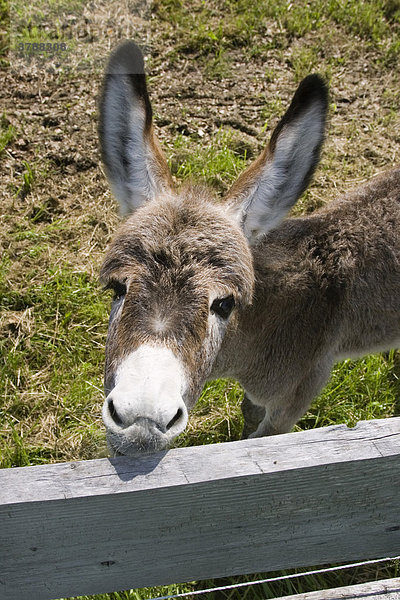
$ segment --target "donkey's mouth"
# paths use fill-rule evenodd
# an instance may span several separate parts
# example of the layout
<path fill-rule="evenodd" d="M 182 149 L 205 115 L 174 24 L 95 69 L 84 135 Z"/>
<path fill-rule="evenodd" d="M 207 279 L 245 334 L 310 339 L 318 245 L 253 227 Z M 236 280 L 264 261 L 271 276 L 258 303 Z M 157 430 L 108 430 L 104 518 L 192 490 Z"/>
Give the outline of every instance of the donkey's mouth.
<path fill-rule="evenodd" d="M 145 437 L 129 438 L 114 433 L 108 432 L 107 435 L 107 441 L 111 456 L 114 457 L 122 456 L 135 457 L 139 457 L 152 454 L 166 449 L 169 445 L 170 440 L 163 438 L 154 436 L 143 438 Z"/>

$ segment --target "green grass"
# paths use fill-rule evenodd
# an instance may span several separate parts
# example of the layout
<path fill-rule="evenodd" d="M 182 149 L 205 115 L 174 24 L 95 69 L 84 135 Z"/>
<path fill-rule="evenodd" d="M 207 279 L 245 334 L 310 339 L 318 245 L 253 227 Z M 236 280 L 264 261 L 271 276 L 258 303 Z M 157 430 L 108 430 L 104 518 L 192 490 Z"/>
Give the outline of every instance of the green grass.
<path fill-rule="evenodd" d="M 66 15 L 74 15 L 83 9 L 84 4 L 83 0 L 38 0 L 34 5 L 18 0 L 9 0 L 9 5 L 10 15 L 13 21 L 12 25 L 15 33 L 16 31 L 30 35 L 34 32 L 40 32 L 40 34 L 46 36 L 48 33 L 48 27 L 52 25 L 51 34 L 61 30 Z"/>
<path fill-rule="evenodd" d="M 84 5 L 83 0 L 41 0 L 32 5 L 21 0 L 10 0 L 9 5 L 10 28 L 9 43 L 9 49 L 20 57 L 24 57 L 29 63 L 32 59 L 46 65 L 51 60 L 55 60 L 62 77 L 61 65 L 68 70 L 71 52 L 76 53 L 79 42 L 69 20 L 74 14 L 81 12 Z"/>
<path fill-rule="evenodd" d="M 9 144 L 15 139 L 16 135 L 16 130 L 14 126 L 9 122 L 5 113 L 3 113 L 0 118 L 0 156 Z"/>
<path fill-rule="evenodd" d="M 366 568 L 359 567 L 355 569 L 343 570 L 335 573 L 311 575 L 275 582 L 267 582 L 262 584 L 252 585 L 230 590 L 213 592 L 196 596 L 187 596 L 191 600 L 197 597 L 208 600 L 266 600 L 288 595 L 305 593 L 311 591 L 317 591 L 354 584 L 367 575 Z M 149 588 L 92 596 L 80 596 L 70 600 L 111 600 L 148 600 L 162 596 L 202 590 L 222 586 L 228 586 L 237 582 L 239 578 L 226 578 L 217 580 L 170 586 L 162 586 L 155 588 Z M 248 576 L 240 581 L 254 581 L 273 578 L 303 572 L 298 569 Z M 381 569 L 380 577 L 385 578 L 398 577 L 400 573 L 400 563 L 394 561 Z"/>
<path fill-rule="evenodd" d="M 332 373 L 330 381 L 319 397 L 314 400 L 312 407 L 299 423 L 297 428 L 304 429 L 333 425 L 339 423 L 344 423 L 350 427 L 355 426 L 358 421 L 396 416 L 400 415 L 400 354 L 397 350 L 382 354 L 372 355 L 360 360 L 347 360 L 336 365 Z"/>
<path fill-rule="evenodd" d="M 10 40 L 10 26 L 11 28 L 9 5 L 8 0 L 0 0 L 0 67 L 4 67 L 8 66 L 7 55 L 9 50 Z M 1 152 L 1 144 L 0 146 L 0 154 Z"/>
<path fill-rule="evenodd" d="M 3 315 L 2 336 L 0 343 L 0 423 L 0 448 L 1 466 L 5 467 L 44 463 L 50 460 L 66 460 L 69 454 L 78 448 L 79 453 L 90 454 L 104 436 L 98 415 L 92 413 L 102 395 L 101 376 L 103 361 L 103 342 L 106 331 L 107 313 L 106 302 L 99 294 L 97 283 L 86 274 L 57 269 L 47 271 L 45 281 L 31 285 L 22 290 L 9 289 L 4 266 L 0 288 L 0 307 Z M 10 434 L 15 443 L 9 445 Z"/>
<path fill-rule="evenodd" d="M 220 11 L 216 10 L 214 3 L 205 3 L 195 2 L 193 7 L 177 0 L 160 0 L 154 4 L 159 17 L 173 22 L 176 27 L 176 36 L 178 43 L 175 52 L 196 52 L 199 58 L 206 56 L 216 58 L 223 55 L 226 50 L 234 48 L 242 48 L 251 55 L 267 54 L 272 48 L 286 47 L 296 38 L 301 38 L 311 32 L 329 28 L 331 23 L 340 25 L 347 34 L 360 37 L 382 54 L 382 58 L 389 63 L 399 56 L 400 10 L 396 0 L 369 0 L 361 2 L 354 0 L 316 0 L 295 2 L 268 0 L 261 1 L 245 0 L 223 0 L 220 4 Z M 266 42 L 262 39 L 268 32 L 271 19 L 279 26 L 271 41 Z M 225 18 L 220 18 L 222 11 Z"/>
<path fill-rule="evenodd" d="M 17 192 L 18 196 L 23 199 L 31 192 L 35 179 L 35 175 L 33 167 L 26 161 L 23 161 L 24 170 L 22 174 L 22 184 L 19 188 Z"/>
<path fill-rule="evenodd" d="M 232 130 L 220 128 L 213 137 L 212 142 L 205 145 L 198 133 L 191 136 L 179 134 L 174 139 L 173 148 L 169 162 L 172 173 L 182 180 L 188 179 L 201 181 L 212 186 L 217 190 L 222 191 L 230 185 L 247 164 L 247 154 L 250 150 L 243 141 L 233 135 Z"/>
<path fill-rule="evenodd" d="M 313 47 L 302 47 L 293 49 L 290 61 L 291 66 L 294 72 L 295 78 L 298 83 L 308 74 L 318 70 L 321 63 L 320 50 L 319 46 Z"/>

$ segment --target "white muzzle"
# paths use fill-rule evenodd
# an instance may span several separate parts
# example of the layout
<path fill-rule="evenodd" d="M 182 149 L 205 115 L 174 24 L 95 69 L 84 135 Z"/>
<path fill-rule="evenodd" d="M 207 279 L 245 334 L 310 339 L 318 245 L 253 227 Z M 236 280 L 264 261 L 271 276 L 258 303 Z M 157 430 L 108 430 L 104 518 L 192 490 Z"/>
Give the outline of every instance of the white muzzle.
<path fill-rule="evenodd" d="M 158 451 L 168 446 L 174 438 L 185 429 L 189 417 L 183 398 L 187 385 L 183 367 L 169 348 L 161 346 L 143 345 L 126 357 L 118 367 L 115 378 L 115 386 L 105 400 L 102 413 L 107 432 L 107 438 L 111 451 L 115 454 L 134 455 Z"/>

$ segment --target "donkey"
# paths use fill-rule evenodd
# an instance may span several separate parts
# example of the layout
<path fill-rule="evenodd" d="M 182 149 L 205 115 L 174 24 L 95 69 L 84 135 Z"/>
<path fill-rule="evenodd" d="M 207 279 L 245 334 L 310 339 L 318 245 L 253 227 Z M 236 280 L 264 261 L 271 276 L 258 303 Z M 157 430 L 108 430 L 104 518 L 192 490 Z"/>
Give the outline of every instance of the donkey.
<path fill-rule="evenodd" d="M 318 75 L 309 75 L 300 84 L 287 111 L 275 129 L 266 150 L 241 175 L 222 202 L 207 189 L 192 185 L 176 190 L 165 159 L 153 131 L 151 106 L 146 86 L 143 57 L 135 43 L 125 42 L 111 55 L 105 75 L 100 103 L 99 135 L 106 174 L 123 214 L 128 215 L 111 243 L 100 272 L 103 285 L 114 290 L 106 347 L 104 420 L 109 446 L 112 453 L 132 456 L 164 449 L 185 429 L 190 411 L 200 394 L 206 380 L 222 377 L 235 377 L 245 390 L 242 408 L 245 420 L 243 438 L 289 432 L 327 381 L 333 364 L 343 358 L 398 347 L 400 336 L 400 168 L 391 171 L 311 215 L 283 219 L 306 188 L 317 165 L 324 134 L 328 100 L 327 87 Z"/>

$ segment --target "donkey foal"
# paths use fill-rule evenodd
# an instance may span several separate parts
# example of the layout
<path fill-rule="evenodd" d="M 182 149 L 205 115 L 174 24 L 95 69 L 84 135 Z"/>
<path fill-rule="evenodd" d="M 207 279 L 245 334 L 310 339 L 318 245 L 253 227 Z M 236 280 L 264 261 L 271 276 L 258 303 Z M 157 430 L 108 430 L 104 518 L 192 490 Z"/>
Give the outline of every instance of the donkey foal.
<path fill-rule="evenodd" d="M 103 160 L 111 187 L 127 220 L 121 225 L 109 248 L 100 274 L 104 284 L 115 291 L 106 346 L 104 421 L 111 452 L 132 455 L 164 449 L 186 427 L 188 416 L 208 378 L 235 377 L 246 390 L 242 407 L 245 419 L 244 436 L 260 436 L 288 432 L 303 414 L 327 380 L 333 364 L 342 358 L 397 347 L 400 340 L 400 169 L 394 170 L 310 216 L 283 219 L 307 186 L 319 160 L 327 109 L 327 89 L 316 74 L 303 80 L 264 152 L 237 180 L 222 203 L 208 190 L 192 186 L 176 191 L 167 164 L 153 132 L 151 107 L 147 91 L 142 54 L 135 44 L 126 41 L 111 56 L 104 79 L 99 128 Z"/>

